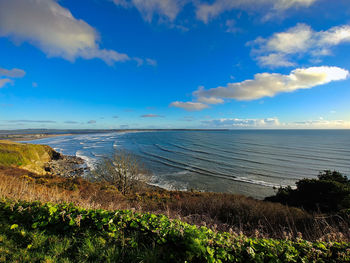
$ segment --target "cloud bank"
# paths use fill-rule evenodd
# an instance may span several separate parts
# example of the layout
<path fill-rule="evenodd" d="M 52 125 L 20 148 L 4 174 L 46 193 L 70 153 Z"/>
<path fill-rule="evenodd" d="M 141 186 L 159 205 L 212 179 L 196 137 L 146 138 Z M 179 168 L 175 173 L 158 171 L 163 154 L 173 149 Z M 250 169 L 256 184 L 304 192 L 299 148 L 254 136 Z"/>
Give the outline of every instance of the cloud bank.
<path fill-rule="evenodd" d="M 69 10 L 63 7 L 55 0 L 14 0 L 8 1 L 4 0 L 0 0 L 0 36 L 9 37 L 16 43 L 26 41 L 39 48 L 49 57 L 61 57 L 67 60 L 73 61 L 78 58 L 91 59 L 98 58 L 103 60 L 108 64 L 112 64 L 116 62 L 122 62 L 130 60 L 129 55 L 112 50 L 102 49 L 99 45 L 99 36 L 96 30 L 84 21 L 80 19 L 75 18 Z"/>
<path fill-rule="evenodd" d="M 202 121 L 202 124 L 209 127 L 216 128 L 264 128 L 280 126 L 280 121 L 276 118 L 254 119 L 249 119 L 229 118 L 221 118 L 223 119 L 218 119 Z"/>
<path fill-rule="evenodd" d="M 309 55 L 313 58 L 319 58 L 327 55 L 331 55 L 333 47 L 341 44 L 350 42 L 350 25 L 335 26 L 325 31 L 314 31 L 309 25 L 303 24 L 297 24 L 296 26 L 291 28 L 284 32 L 275 33 L 268 38 L 262 38 L 260 37 L 247 44 L 253 46 L 252 54 L 262 66 L 275 67 L 286 67 L 295 65 L 294 57 L 301 57 L 305 55 Z"/>
<path fill-rule="evenodd" d="M 323 85 L 335 81 L 346 79 L 349 75 L 349 71 L 338 67 L 320 66 L 322 67 L 317 67 L 301 68 L 291 71 L 289 75 L 285 75 L 277 73 L 260 73 L 255 75 L 254 79 L 233 83 L 228 83 L 227 86 L 206 90 L 202 87 L 192 93 L 197 102 L 183 102 L 175 101 L 169 105 L 187 110 L 201 110 L 209 107 L 208 104 L 214 104 L 223 103 L 225 99 L 234 99 L 240 101 L 246 101 L 259 99 L 265 97 L 273 97 L 280 93 L 291 92 L 302 89 L 310 89 L 316 86 Z"/>
<path fill-rule="evenodd" d="M 236 129 L 292 129 L 328 129 L 332 128 L 337 129 L 350 129 L 350 122 L 342 120 L 324 120 L 324 119 L 305 121 L 285 123 L 281 122 L 278 118 L 274 117 L 273 118 L 255 119 L 226 118 L 209 120 L 202 121 L 203 126 L 207 128 Z"/>
<path fill-rule="evenodd" d="M 272 97 L 280 93 L 287 92 L 292 92 L 301 89 L 308 89 L 334 81 L 347 79 L 349 73 L 347 70 L 336 67 L 331 67 L 324 66 L 320 67 L 301 68 L 291 71 L 290 75 L 285 75 L 277 73 L 264 73 L 256 74 L 252 80 L 246 80 L 242 82 L 230 83 L 225 87 L 219 87 L 207 90 L 201 89 L 197 90 L 192 94 L 200 100 L 204 98 L 211 99 L 224 99 L 247 100 L 253 100 L 265 97 Z"/>

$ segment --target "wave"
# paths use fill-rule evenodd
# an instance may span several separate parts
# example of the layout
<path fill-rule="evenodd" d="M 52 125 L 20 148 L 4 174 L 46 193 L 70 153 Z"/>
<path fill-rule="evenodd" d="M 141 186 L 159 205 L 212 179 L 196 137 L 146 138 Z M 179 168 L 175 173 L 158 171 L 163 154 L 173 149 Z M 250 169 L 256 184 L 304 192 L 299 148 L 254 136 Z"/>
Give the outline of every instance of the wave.
<path fill-rule="evenodd" d="M 240 141 L 238 141 L 234 142 L 238 144 L 250 145 L 254 147 L 258 146 L 261 147 L 268 148 L 272 148 L 282 150 L 282 149 L 287 150 L 292 150 L 293 152 L 297 151 L 298 152 L 305 152 L 317 154 L 318 153 L 322 153 L 329 154 L 329 152 L 323 150 L 323 148 L 319 145 L 317 145 L 317 149 L 316 149 L 313 147 L 309 147 L 305 145 L 302 146 L 304 147 L 297 147 L 277 145 L 265 144 Z M 339 154 L 340 150 L 338 148 L 334 149 L 330 148 L 326 150 L 330 150 L 331 152 Z M 233 144 L 230 144 L 230 146 L 233 146 Z M 350 152 L 350 151 L 346 151 L 346 152 Z"/>
<path fill-rule="evenodd" d="M 193 172 L 201 175 L 206 176 L 214 177 L 222 179 L 236 181 L 251 184 L 263 186 L 268 187 L 286 187 L 287 185 L 280 184 L 268 182 L 261 180 L 257 180 L 251 179 L 244 177 L 237 177 L 224 175 L 217 173 L 207 173 L 199 171 L 190 167 L 185 167 L 174 164 L 170 164 L 166 162 L 156 159 L 155 161 L 177 168 L 182 169 L 187 172 Z M 162 184 L 156 184 L 161 187 L 162 187 Z M 184 174 L 183 170 L 181 173 Z M 177 172 L 173 175 L 178 174 Z"/>
<path fill-rule="evenodd" d="M 95 167 L 95 163 L 96 165 L 97 160 L 88 156 L 87 156 L 81 151 L 79 150 L 74 154 L 78 157 L 84 160 L 86 164 L 90 169 L 94 169 Z"/>
<path fill-rule="evenodd" d="M 291 162 L 291 157 L 298 159 L 297 163 L 303 164 L 308 166 L 315 165 L 315 162 L 312 163 L 312 161 L 329 162 L 329 160 L 332 160 L 332 163 L 342 167 L 347 167 L 347 165 L 350 161 L 350 158 L 332 157 L 327 156 L 327 158 L 321 158 L 321 156 L 308 155 L 302 154 L 296 154 L 290 153 L 283 151 L 276 152 L 274 153 L 270 151 L 263 151 L 255 149 L 251 149 L 246 147 L 245 148 L 239 147 L 235 147 L 236 150 L 239 150 L 239 155 L 251 156 L 252 154 L 257 157 L 262 157 L 262 156 L 266 159 L 279 161 L 284 162 Z M 232 151 L 208 146 L 210 149 L 227 153 L 237 155 L 237 151 Z M 347 163 L 339 162 L 339 160 L 347 161 Z M 284 156 L 286 158 L 280 158 Z M 277 158 L 271 156 L 276 156 Z"/>
<path fill-rule="evenodd" d="M 236 169 L 238 167 L 243 168 L 247 170 L 249 170 L 252 168 L 246 166 L 235 163 L 234 165 L 224 162 L 219 161 L 214 159 L 209 159 L 197 156 L 187 152 L 182 152 L 168 149 L 164 147 L 157 144 L 154 144 L 157 148 L 163 151 L 176 154 L 177 155 L 182 155 L 189 156 L 195 159 L 207 162 L 208 163 L 214 163 L 220 165 L 220 169 L 228 170 L 228 172 L 233 172 L 231 171 L 236 170 L 236 174 L 240 172 Z M 274 170 L 274 174 L 280 174 L 278 175 L 268 174 L 271 173 L 271 169 L 269 170 L 268 170 L 261 167 L 258 169 L 261 171 L 260 173 L 250 171 L 249 173 L 250 174 L 260 176 L 269 177 L 279 179 L 284 179 L 284 174 L 282 170 L 278 171 Z M 297 177 L 290 177 L 290 179 L 296 180 L 300 179 Z M 305 176 L 305 174 L 295 173 L 301 177 L 301 176 Z M 267 173 L 261 173 L 261 172 L 263 171 Z"/>
<path fill-rule="evenodd" d="M 253 164 L 254 164 L 261 167 L 261 166 L 265 166 L 269 165 L 275 167 L 275 170 L 277 166 L 278 167 L 285 170 L 286 169 L 293 169 L 293 166 L 288 166 L 281 164 L 274 163 L 263 161 L 258 161 L 250 159 L 237 156 L 237 153 L 235 153 L 236 156 L 229 155 L 225 155 L 215 152 L 205 152 L 207 156 L 208 155 L 213 155 L 221 158 L 226 159 L 248 163 L 248 167 L 249 167 Z M 184 149 L 190 152 L 203 153 L 204 151 L 195 150 L 191 150 L 193 149 L 178 145 L 170 143 L 169 144 L 179 148 Z M 215 157 L 211 157 L 209 161 L 214 160 L 215 160 Z M 245 167 L 247 166 L 243 166 L 241 167 Z"/>
<path fill-rule="evenodd" d="M 191 132 L 163 131 L 148 133 L 144 132 L 134 133 L 115 133 L 79 135 L 49 138 L 39 141 L 54 147 L 65 154 L 73 154 L 84 159 L 89 167 L 93 168 L 95 163 L 106 154 L 112 154 L 113 149 L 117 148 L 128 150 L 139 156 L 146 167 L 155 172 L 153 176 L 157 179 L 151 182 L 158 186 L 170 188 L 174 185 L 182 189 L 194 187 L 205 188 L 212 182 L 210 186 L 212 191 L 230 191 L 230 183 L 224 180 L 237 181 L 247 185 L 243 187 L 234 187 L 239 191 L 253 195 L 260 189 L 249 185 L 260 185 L 268 188 L 271 193 L 271 187 L 289 184 L 293 185 L 296 180 L 303 178 L 314 178 L 318 172 L 327 169 L 334 169 L 346 174 L 350 172 L 350 133 L 345 133 L 341 136 L 335 136 L 332 132 L 321 136 L 316 130 L 311 136 L 305 137 L 291 133 L 265 132 L 235 132 L 231 131 L 219 132 L 199 131 Z M 204 177 L 218 178 L 213 180 Z"/>

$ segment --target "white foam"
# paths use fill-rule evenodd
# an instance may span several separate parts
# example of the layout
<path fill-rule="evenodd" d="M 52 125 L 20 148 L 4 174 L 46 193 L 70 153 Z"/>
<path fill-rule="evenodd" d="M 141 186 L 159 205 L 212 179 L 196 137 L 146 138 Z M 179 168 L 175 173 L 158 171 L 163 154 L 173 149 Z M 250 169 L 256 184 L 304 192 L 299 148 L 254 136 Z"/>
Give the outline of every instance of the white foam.
<path fill-rule="evenodd" d="M 276 184 L 260 180 L 248 179 L 250 178 L 242 177 L 237 177 L 233 179 L 236 181 L 244 182 L 248 183 L 260 185 L 270 187 L 278 187 L 276 188 L 283 187 L 287 187 L 287 185 Z"/>
<path fill-rule="evenodd" d="M 154 186 L 155 186 L 168 190 L 175 190 L 184 191 L 188 191 L 188 186 L 184 184 L 181 184 L 180 186 L 179 182 L 172 181 L 168 180 L 164 180 L 158 175 L 153 175 L 151 178 L 150 182 L 147 184 Z"/>
<path fill-rule="evenodd" d="M 78 150 L 75 155 L 80 158 L 84 160 L 86 164 L 90 169 L 94 169 L 94 168 L 96 161 L 94 158 L 89 157 L 85 155 L 84 155 L 82 151 Z"/>

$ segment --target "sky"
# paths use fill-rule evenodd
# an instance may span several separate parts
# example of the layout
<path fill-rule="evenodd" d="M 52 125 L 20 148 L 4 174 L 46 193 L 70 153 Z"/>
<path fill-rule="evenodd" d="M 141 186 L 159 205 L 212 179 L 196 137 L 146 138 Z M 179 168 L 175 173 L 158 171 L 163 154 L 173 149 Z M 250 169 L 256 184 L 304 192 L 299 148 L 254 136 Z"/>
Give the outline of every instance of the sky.
<path fill-rule="evenodd" d="M 0 0 L 0 129 L 52 128 L 65 129 L 202 128 L 245 129 L 350 129 L 350 0 L 109 0 Z"/>

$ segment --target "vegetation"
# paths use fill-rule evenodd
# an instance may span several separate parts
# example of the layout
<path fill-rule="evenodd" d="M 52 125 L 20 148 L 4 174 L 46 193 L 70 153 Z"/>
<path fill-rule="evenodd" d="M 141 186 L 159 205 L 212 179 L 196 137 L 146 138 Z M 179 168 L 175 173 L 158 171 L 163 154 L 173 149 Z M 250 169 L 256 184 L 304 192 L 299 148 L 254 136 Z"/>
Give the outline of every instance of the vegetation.
<path fill-rule="evenodd" d="M 119 191 L 124 195 L 131 192 L 131 191 L 135 191 L 143 187 L 145 182 L 147 181 L 147 174 L 146 170 L 141 167 L 140 163 L 134 155 L 125 151 L 115 151 L 113 158 L 104 158 L 97 168 L 93 173 L 96 180 L 103 180 L 108 182 L 116 186 Z"/>
<path fill-rule="evenodd" d="M 45 174 L 46 172 L 44 167 L 47 162 L 51 160 L 59 157 L 59 154 L 52 149 L 51 147 L 43 145 L 26 144 L 22 144 L 13 142 L 4 141 L 0 141 L 0 165 L 7 167 L 20 167 L 27 170 L 40 174 Z"/>
<path fill-rule="evenodd" d="M 301 207 L 309 211 L 320 211 L 325 213 L 336 212 L 346 209 L 350 209 L 350 180 L 339 172 L 327 170 L 319 174 L 317 179 L 303 179 L 296 182 L 297 189 L 293 189 L 290 187 L 280 188 L 275 196 L 266 198 L 267 201 L 276 202 L 291 206 Z"/>
<path fill-rule="evenodd" d="M 70 204 L 57 204 L 33 202 L 15 202 L 3 199 L 0 203 L 1 234 L 0 239 L 0 259 L 4 262 L 32 262 L 36 261 L 55 262 L 200 262 L 341 262 L 350 261 L 350 244 L 334 242 L 316 242 L 312 243 L 301 239 L 296 241 L 249 238 L 243 235 L 215 232 L 205 227 L 198 227 L 176 220 L 170 220 L 164 215 L 145 214 L 135 213 L 128 210 L 111 211 L 101 210 L 89 210 L 78 208 Z"/>
<path fill-rule="evenodd" d="M 277 203 L 256 200 L 252 198 L 233 194 L 170 191 L 142 184 L 124 184 L 133 186 L 123 188 L 123 181 L 118 181 L 125 171 L 138 171 L 126 174 L 138 175 L 143 169 L 127 167 L 120 169 L 120 174 L 115 173 L 116 180 L 101 180 L 93 182 L 79 178 L 65 178 L 46 173 L 41 174 L 23 169 L 22 162 L 3 162 L 0 171 L 0 262 L 186 262 L 344 262 L 349 261 L 350 219 L 350 212 L 346 210 L 334 215 L 315 212 L 310 213 L 300 208 L 290 207 Z M 319 176 L 319 180 L 334 181 L 342 185 L 350 183 L 347 178 L 337 173 L 326 172 Z M 115 168 L 116 157 L 110 164 L 111 174 Z M 131 179 L 136 181 L 137 177 L 129 177 L 125 180 Z M 54 154 L 46 159 L 54 158 Z M 0 144 L 0 149 L 6 148 Z M 19 156 L 25 155 L 20 152 Z"/>
<path fill-rule="evenodd" d="M 10 168 L 0 167 L 0 198 L 9 198 L 15 200 L 37 201 L 59 203 L 72 203 L 87 209 L 105 209 L 109 210 L 124 209 L 129 209 L 139 212 L 150 212 L 158 214 L 166 214 L 169 218 L 177 219 L 200 226 L 206 226 L 217 231 L 232 231 L 252 237 L 287 239 L 296 239 L 301 236 L 305 239 L 312 241 L 321 240 L 331 240 L 346 241 L 350 240 L 349 224 L 350 220 L 347 214 L 340 216 L 326 216 L 317 214 L 310 214 L 298 208 L 288 207 L 278 203 L 266 202 L 243 196 L 230 194 L 214 193 L 168 191 L 154 187 L 146 187 L 135 192 L 131 192 L 126 195 L 121 194 L 115 185 L 105 182 L 92 182 L 79 178 L 65 178 L 49 175 L 38 175 L 19 168 Z"/>

